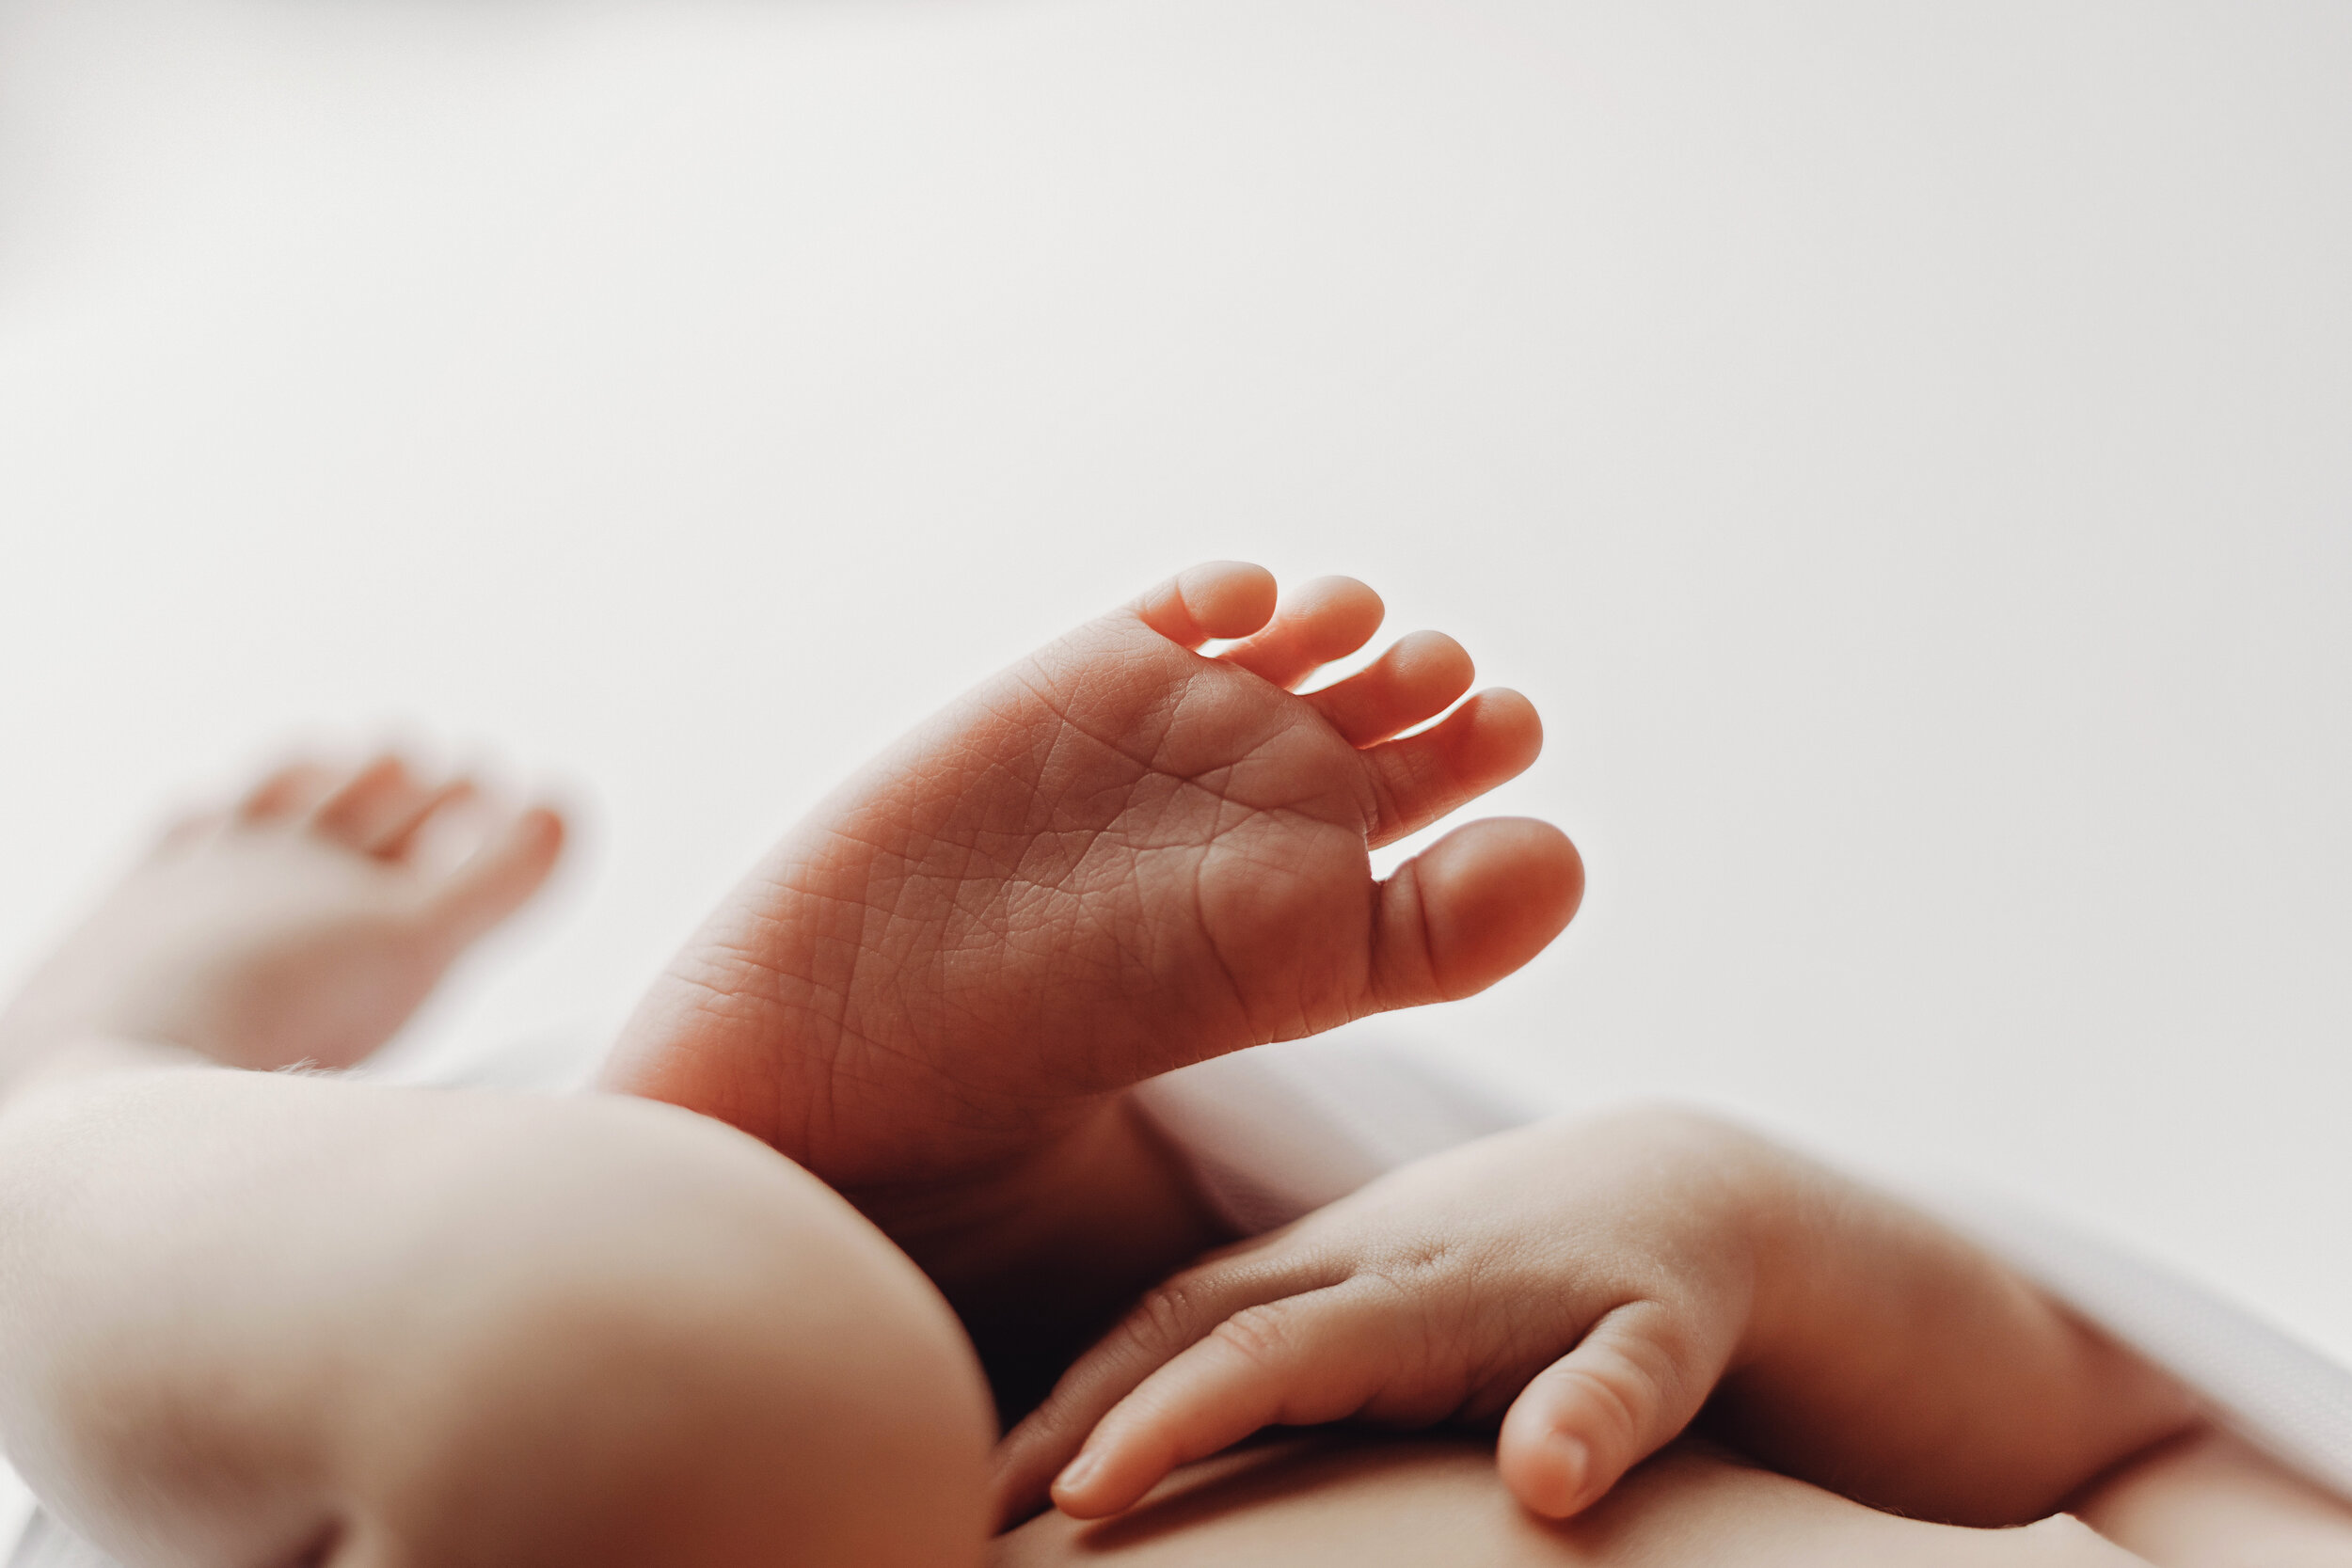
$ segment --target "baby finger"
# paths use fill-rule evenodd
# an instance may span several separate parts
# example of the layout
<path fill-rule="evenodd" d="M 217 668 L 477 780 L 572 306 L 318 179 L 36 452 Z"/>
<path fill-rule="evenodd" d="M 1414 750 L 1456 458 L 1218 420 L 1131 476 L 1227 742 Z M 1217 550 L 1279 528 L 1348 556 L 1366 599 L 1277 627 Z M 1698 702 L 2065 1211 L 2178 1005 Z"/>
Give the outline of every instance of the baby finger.
<path fill-rule="evenodd" d="M 1695 1415 L 1723 1372 L 1731 1347 L 1690 1327 L 1673 1308 L 1656 1300 L 1642 1300 L 1619 1307 L 1599 1320 L 1572 1352 L 1532 1379 L 1504 1418 L 1497 1458 L 1505 1483 L 1526 1507 L 1548 1517 L 1567 1518 L 1603 1497 L 1627 1470 L 1678 1434 Z"/>
<path fill-rule="evenodd" d="M 1307 1425 L 1341 1419 L 1365 1409 L 1403 1370 L 1417 1365 L 1424 1349 L 1419 1319 L 1382 1309 L 1379 1296 L 1355 1282 L 1243 1309 L 1147 1378 L 1104 1418 L 1053 1486 L 1054 1500 L 1063 1512 L 1078 1518 L 1100 1518 L 1131 1507 L 1178 1465 L 1209 1456 L 1271 1424 Z"/>
<path fill-rule="evenodd" d="M 1149 1293 L 1140 1305 L 1067 1370 L 1045 1400 L 999 1442 L 992 1484 L 1000 1528 L 1045 1506 L 1050 1480 L 1070 1461 L 1104 1417 L 1155 1371 L 1237 1312 L 1328 1285 L 1344 1276 L 1344 1260 L 1297 1256 L 1278 1233 L 1180 1274 Z"/>

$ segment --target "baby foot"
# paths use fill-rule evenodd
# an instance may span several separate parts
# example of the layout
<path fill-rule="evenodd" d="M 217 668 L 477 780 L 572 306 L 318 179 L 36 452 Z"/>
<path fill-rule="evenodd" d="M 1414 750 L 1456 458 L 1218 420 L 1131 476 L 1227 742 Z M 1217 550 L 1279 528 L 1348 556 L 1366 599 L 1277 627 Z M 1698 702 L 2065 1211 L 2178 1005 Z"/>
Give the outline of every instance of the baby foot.
<path fill-rule="evenodd" d="M 21 1064 L 51 1046 L 99 1036 L 177 1044 L 236 1067 L 350 1066 L 388 1041 L 466 947 L 519 908 L 544 882 L 561 849 L 564 825 L 552 810 L 493 807 L 469 777 L 429 785 L 389 754 L 354 772 L 302 761 L 261 780 L 233 809 L 192 816 L 174 827 L 42 967 L 0 1018 L 0 1052 Z"/>
<path fill-rule="evenodd" d="M 1526 699 L 1504 689 L 1478 694 L 1426 732 L 1397 737 L 1447 709 L 1471 684 L 1470 657 L 1440 633 L 1410 634 L 1367 669 L 1309 696 L 1292 694 L 1316 669 L 1364 645 L 1383 615 L 1372 590 L 1344 578 L 1312 583 L 1278 617 L 1273 578 L 1256 566 L 1219 562 L 1196 568 L 1049 645 L 953 704 L 818 806 L 712 915 L 640 1006 L 606 1069 L 607 1085 L 685 1104 L 752 1132 L 861 1200 L 881 1188 L 919 1205 L 922 1190 L 983 1182 L 1072 1137 L 1127 1086 L 1177 1067 L 1261 1043 L 1310 1035 L 1375 1011 L 1468 996 L 1521 966 L 1564 928 L 1581 894 L 1581 867 L 1567 838 L 1544 823 L 1499 818 L 1459 830 L 1376 883 L 1368 852 L 1435 821 L 1527 768 L 1540 749 L 1540 722 Z M 1248 639 L 1216 658 L 1195 651 L 1216 639 Z"/>

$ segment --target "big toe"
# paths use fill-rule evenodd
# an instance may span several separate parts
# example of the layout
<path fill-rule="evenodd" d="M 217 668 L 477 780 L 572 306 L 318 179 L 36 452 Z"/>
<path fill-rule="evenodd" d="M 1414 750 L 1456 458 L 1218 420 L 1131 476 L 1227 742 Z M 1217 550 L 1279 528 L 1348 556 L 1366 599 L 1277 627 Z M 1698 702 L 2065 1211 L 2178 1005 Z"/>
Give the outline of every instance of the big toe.
<path fill-rule="evenodd" d="M 1569 837 L 1549 823 L 1530 818 L 1493 818 L 1467 825 L 1399 868 L 1382 886 L 1376 913 L 1372 980 L 1376 1006 L 1390 1008 L 1459 999 L 1479 992 L 1529 962 L 1566 927 L 1581 903 L 1585 880 L 1581 858 Z"/>

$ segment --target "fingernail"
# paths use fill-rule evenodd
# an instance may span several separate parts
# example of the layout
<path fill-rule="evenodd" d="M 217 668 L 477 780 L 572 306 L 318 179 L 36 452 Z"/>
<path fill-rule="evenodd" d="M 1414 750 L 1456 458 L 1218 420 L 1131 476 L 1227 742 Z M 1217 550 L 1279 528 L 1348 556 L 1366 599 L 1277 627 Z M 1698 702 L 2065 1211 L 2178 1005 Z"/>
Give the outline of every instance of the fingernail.
<path fill-rule="evenodd" d="M 1549 1435 L 1549 1445 L 1554 1453 L 1560 1480 L 1559 1507 L 1564 1514 L 1575 1506 L 1584 1494 L 1591 1468 L 1590 1450 L 1582 1441 L 1566 1433 L 1555 1432 Z"/>
<path fill-rule="evenodd" d="M 1091 1452 L 1084 1452 L 1062 1470 L 1056 1480 L 1055 1490 L 1081 1491 L 1099 1467 L 1098 1460 Z"/>

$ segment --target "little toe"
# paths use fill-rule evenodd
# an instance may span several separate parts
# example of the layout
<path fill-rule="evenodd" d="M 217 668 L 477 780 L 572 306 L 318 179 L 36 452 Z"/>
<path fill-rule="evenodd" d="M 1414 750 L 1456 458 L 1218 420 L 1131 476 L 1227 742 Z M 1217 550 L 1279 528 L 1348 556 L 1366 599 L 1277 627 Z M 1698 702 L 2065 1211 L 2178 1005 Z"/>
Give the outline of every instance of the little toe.
<path fill-rule="evenodd" d="M 1221 657 L 1285 689 L 1294 689 L 1325 664 L 1357 652 L 1374 636 L 1385 616 L 1385 607 L 1376 593 L 1361 582 L 1343 576 L 1313 579 L 1295 592 L 1268 626 Z"/>
<path fill-rule="evenodd" d="M 1481 991 L 1529 962 L 1568 925 L 1581 902 L 1584 880 L 1581 860 L 1566 835 L 1548 823 L 1527 818 L 1495 818 L 1464 826 L 1401 867 L 1380 888 L 1374 927 L 1371 977 L 1373 1006 L 1383 1010 L 1455 1000 Z"/>
<path fill-rule="evenodd" d="M 565 834 L 564 821 L 554 809 L 542 805 L 524 811 L 494 832 L 473 855 L 453 870 L 428 899 L 425 915 L 459 943 L 468 942 L 500 924 L 530 899 L 545 882 L 560 856 Z"/>
<path fill-rule="evenodd" d="M 1521 694 L 1505 689 L 1494 689 L 1476 694 L 1431 729 L 1369 748 L 1360 754 L 1369 768 L 1380 815 L 1370 840 L 1377 847 L 1417 831 L 1525 770 L 1542 751 L 1542 724 L 1534 705 Z"/>
<path fill-rule="evenodd" d="M 1187 648 L 1197 648 L 1209 641 L 1247 637 L 1265 626 L 1275 612 L 1277 591 L 1274 577 L 1263 567 L 1239 562 L 1214 562 L 1193 566 L 1147 592 L 1133 605 L 1136 614 L 1157 633 Z"/>
<path fill-rule="evenodd" d="M 1352 744 L 1362 748 L 1389 738 L 1438 715 L 1470 689 L 1475 668 L 1467 651 L 1453 638 L 1436 631 L 1416 631 L 1397 641 L 1369 667 L 1306 698 Z"/>
<path fill-rule="evenodd" d="M 311 826 L 323 835 L 352 849 L 367 854 L 417 814 L 432 794 L 397 753 L 382 753 L 319 802 L 311 814 Z"/>
<path fill-rule="evenodd" d="M 254 784 L 235 806 L 233 816 L 240 821 L 253 823 L 292 818 L 310 811 L 346 776 L 340 770 L 307 758 L 278 768 Z"/>

